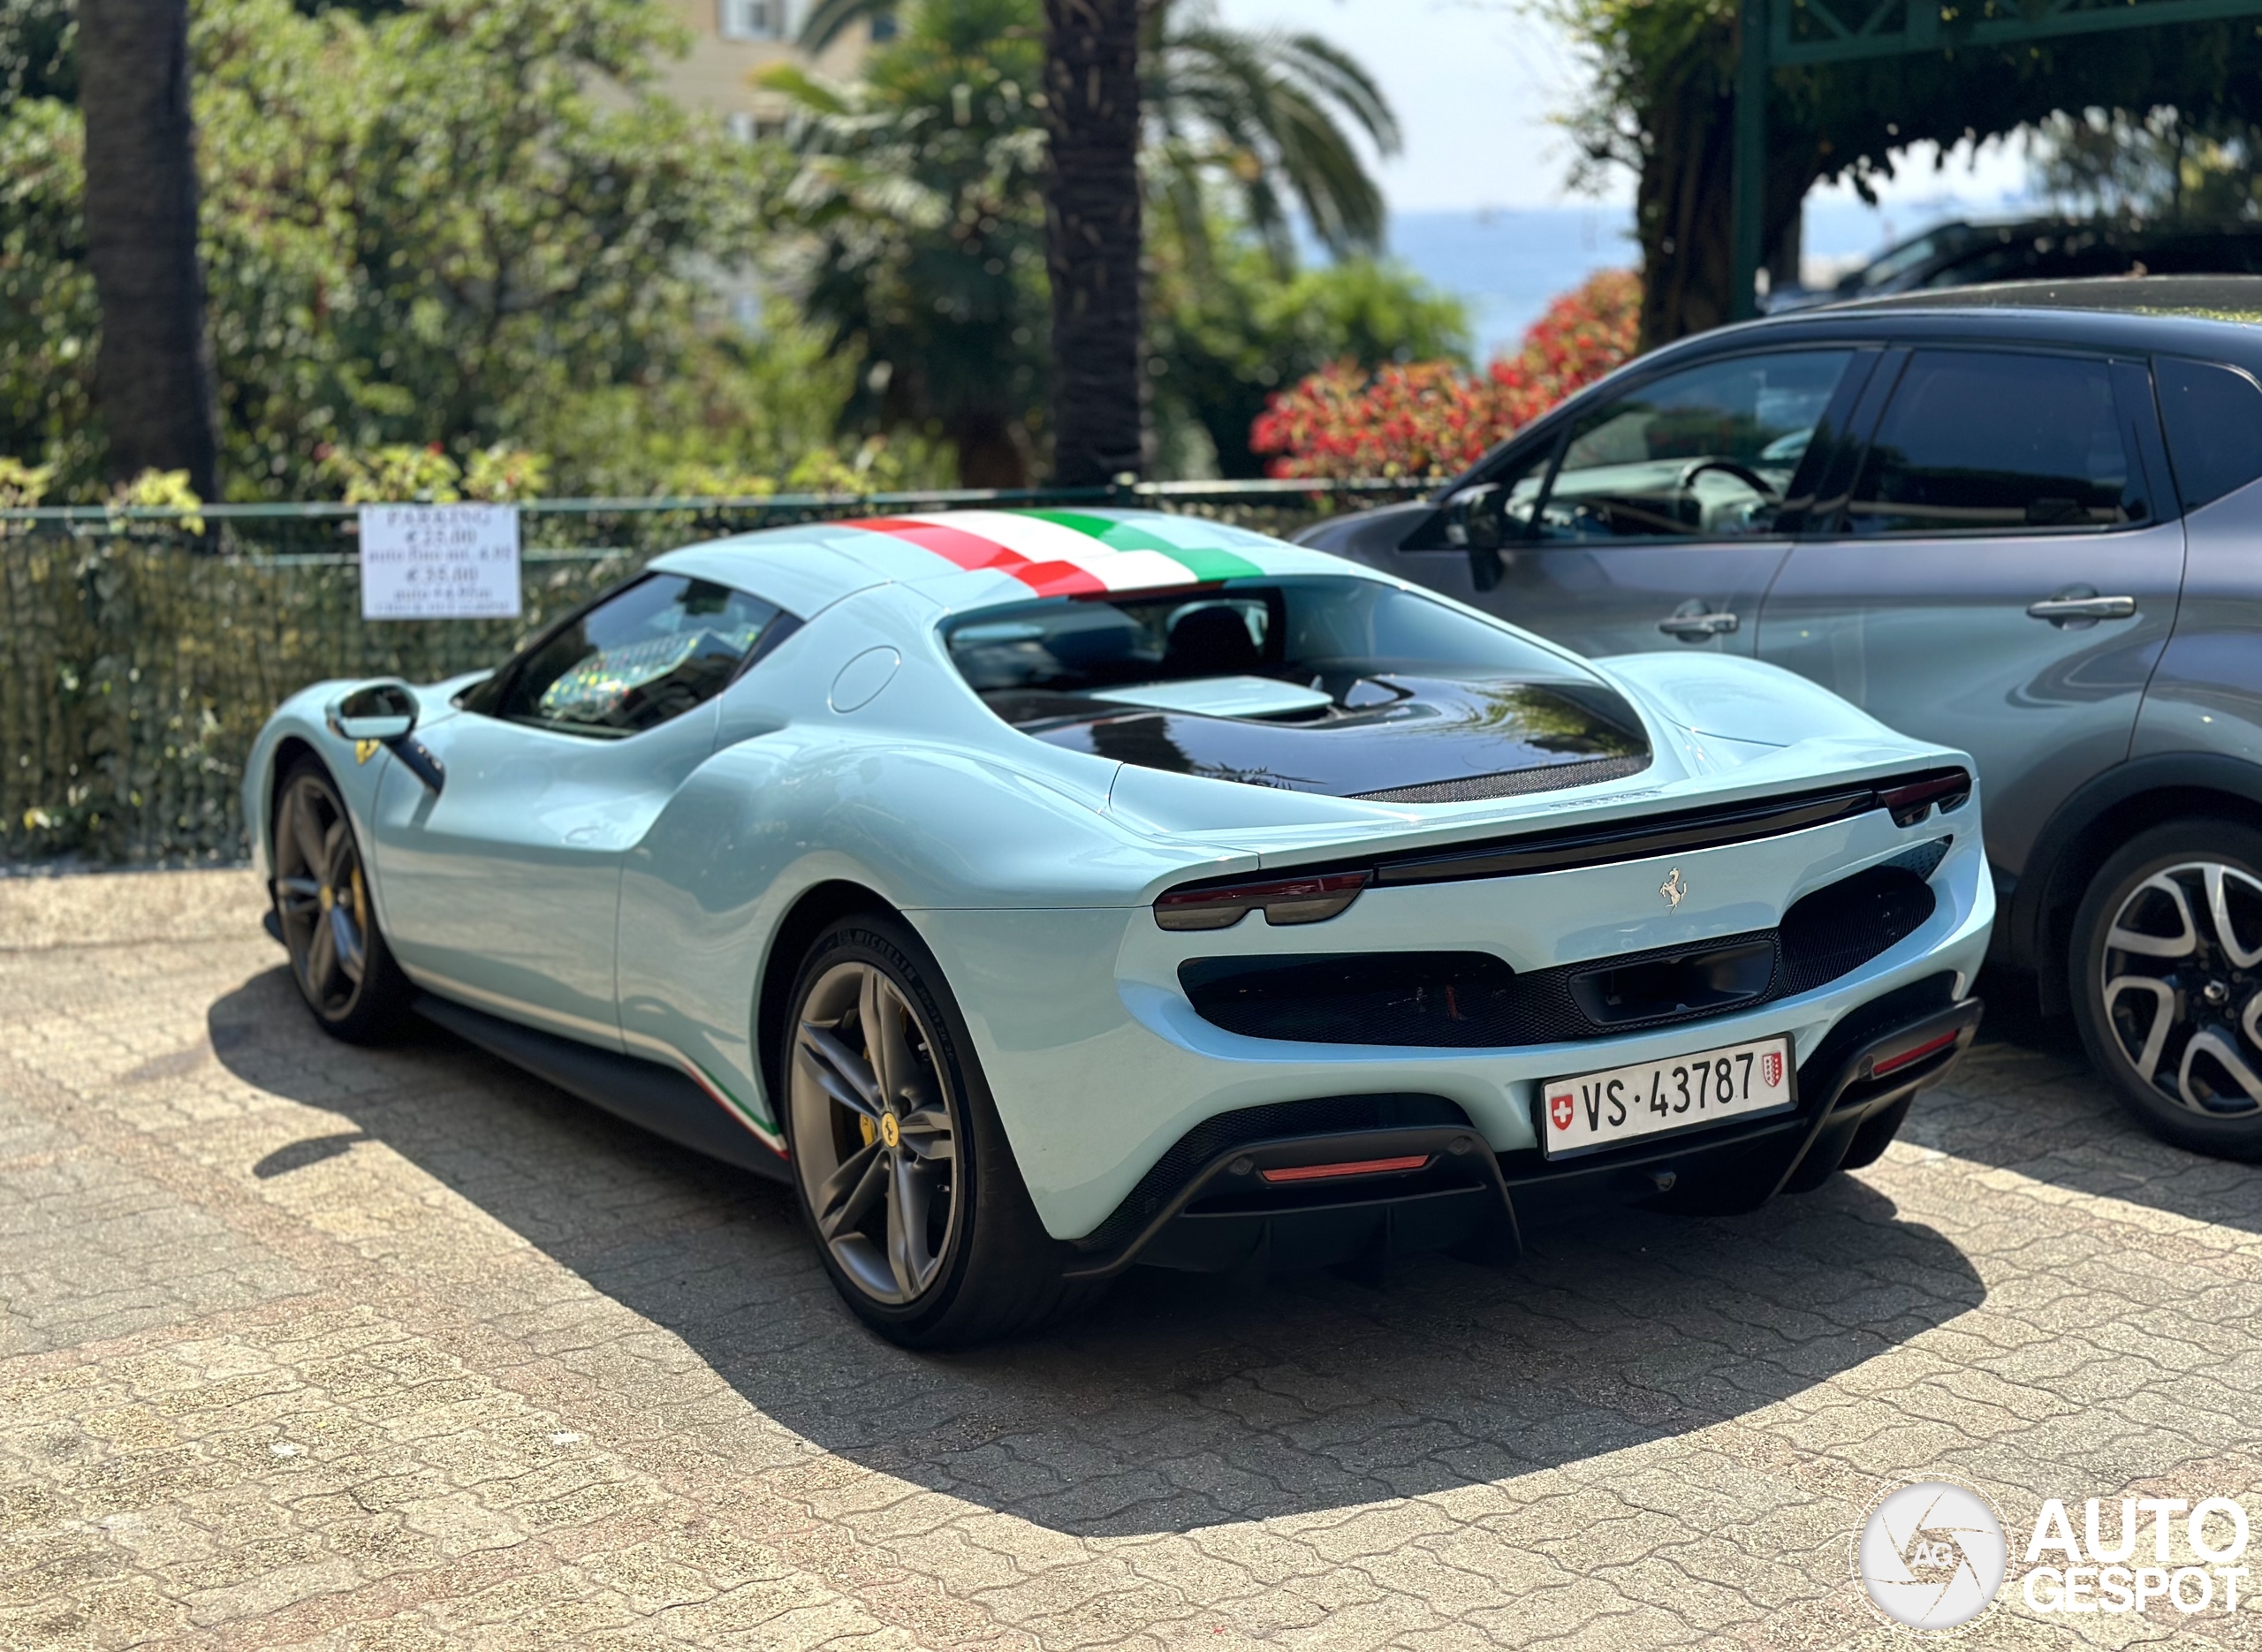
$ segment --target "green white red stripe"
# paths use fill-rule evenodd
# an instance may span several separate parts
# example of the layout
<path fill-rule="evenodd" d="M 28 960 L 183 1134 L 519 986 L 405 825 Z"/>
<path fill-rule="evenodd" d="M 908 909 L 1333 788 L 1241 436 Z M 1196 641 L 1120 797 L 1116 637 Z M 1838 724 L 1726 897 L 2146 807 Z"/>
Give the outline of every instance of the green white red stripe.
<path fill-rule="evenodd" d="M 960 569 L 991 571 L 1007 575 L 1042 595 L 1074 595 L 1165 587 L 1262 574 L 1259 565 L 1228 549 L 1184 547 L 1140 522 L 1066 511 L 1004 512 L 975 511 L 854 519 L 844 524 L 915 544 Z"/>

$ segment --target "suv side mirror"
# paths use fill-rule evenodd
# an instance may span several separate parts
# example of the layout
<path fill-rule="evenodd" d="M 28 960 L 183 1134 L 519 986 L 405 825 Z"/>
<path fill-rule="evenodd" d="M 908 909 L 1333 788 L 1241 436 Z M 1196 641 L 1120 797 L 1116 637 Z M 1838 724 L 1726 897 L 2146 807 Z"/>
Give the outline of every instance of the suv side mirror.
<path fill-rule="evenodd" d="M 1497 484 L 1479 484 L 1459 490 L 1446 501 L 1445 532 L 1448 542 L 1467 549 L 1473 586 L 1481 593 L 1496 588 L 1503 575 L 1500 553 L 1511 535 L 1507 514 L 1507 489 Z"/>
<path fill-rule="evenodd" d="M 328 705 L 324 720 L 334 735 L 354 745 L 357 762 L 366 762 L 379 746 L 391 750 L 405 767 L 436 795 L 443 790 L 446 772 L 437 758 L 413 736 L 418 716 L 417 701 L 407 685 L 397 679 L 379 679 L 350 690 Z"/>

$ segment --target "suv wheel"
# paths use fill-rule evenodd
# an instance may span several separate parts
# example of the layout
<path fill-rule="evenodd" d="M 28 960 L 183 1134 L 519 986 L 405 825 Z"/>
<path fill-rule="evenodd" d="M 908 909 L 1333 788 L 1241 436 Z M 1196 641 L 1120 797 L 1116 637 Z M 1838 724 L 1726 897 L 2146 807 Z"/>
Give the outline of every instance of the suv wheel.
<path fill-rule="evenodd" d="M 2076 914 L 2068 959 L 2077 1021 L 2093 1063 L 2114 1080 L 2129 1110 L 2155 1135 L 2196 1151 L 2239 1159 L 2262 1159 L 2262 832 L 2227 821 L 2195 818 L 2152 828 L 2129 841 L 2100 868 Z"/>

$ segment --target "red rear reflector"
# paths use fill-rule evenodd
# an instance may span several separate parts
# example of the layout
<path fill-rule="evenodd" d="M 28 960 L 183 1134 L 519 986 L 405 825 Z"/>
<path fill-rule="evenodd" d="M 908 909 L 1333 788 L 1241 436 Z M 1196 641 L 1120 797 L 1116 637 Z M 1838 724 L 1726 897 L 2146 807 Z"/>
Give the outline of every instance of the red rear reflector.
<path fill-rule="evenodd" d="M 1393 1157 L 1315 1165 L 1264 1169 L 1259 1172 L 1261 1178 L 1267 1183 L 1288 1183 L 1417 1170 L 1428 1165 L 1432 1155 L 1416 1155 Z"/>
<path fill-rule="evenodd" d="M 1957 1040 L 1961 1028 L 1939 1035 L 1915 1048 L 1875 1063 L 1871 1069 L 1871 1077 L 1881 1077 L 1954 1044 Z"/>

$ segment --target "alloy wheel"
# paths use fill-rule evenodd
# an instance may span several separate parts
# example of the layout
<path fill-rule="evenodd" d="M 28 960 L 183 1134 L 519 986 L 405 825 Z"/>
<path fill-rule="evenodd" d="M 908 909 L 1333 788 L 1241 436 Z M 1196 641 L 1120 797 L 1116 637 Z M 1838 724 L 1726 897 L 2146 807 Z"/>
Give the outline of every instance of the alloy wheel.
<path fill-rule="evenodd" d="M 361 992 L 368 966 L 371 926 L 367 886 L 352 828 L 338 797 L 320 776 L 303 772 L 291 782 L 277 812 L 275 846 L 277 908 L 294 973 L 308 1002 L 325 1019 L 336 1020 L 351 1013 Z"/>
<path fill-rule="evenodd" d="M 2139 1080 L 2175 1107 L 2213 1118 L 2262 1112 L 2262 880 L 2219 860 L 2192 860 L 2167 867 L 2147 876 L 2124 898 L 2105 936 L 2100 963 L 2102 1003 L 2111 1034 Z"/>
<path fill-rule="evenodd" d="M 960 1224 L 954 1107 L 937 1063 L 932 1032 L 897 982 L 874 963 L 842 962 L 825 971 L 808 989 L 796 1025 L 790 1087 L 793 1160 L 818 1236 L 846 1277 L 877 1303 L 907 1306 L 932 1289 L 942 1273 Z"/>

